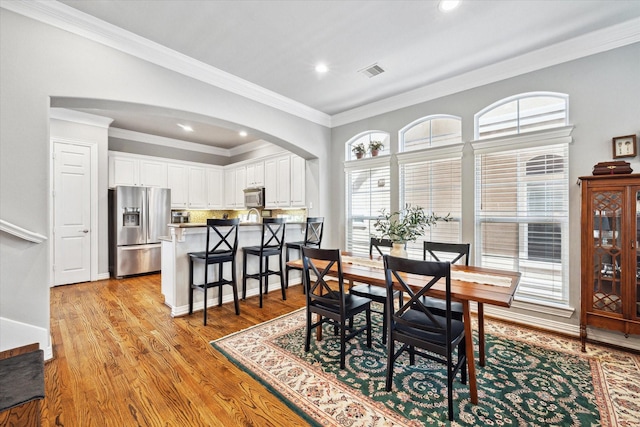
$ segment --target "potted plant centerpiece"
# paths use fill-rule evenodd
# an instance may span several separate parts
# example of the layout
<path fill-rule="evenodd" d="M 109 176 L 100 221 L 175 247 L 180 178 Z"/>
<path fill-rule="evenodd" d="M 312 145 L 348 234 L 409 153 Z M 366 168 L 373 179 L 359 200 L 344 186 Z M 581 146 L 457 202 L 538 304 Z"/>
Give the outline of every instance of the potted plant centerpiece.
<path fill-rule="evenodd" d="M 406 243 L 410 241 L 415 241 L 418 237 L 422 236 L 427 228 L 436 224 L 438 220 L 447 222 L 451 220 L 450 213 L 443 217 L 432 212 L 427 215 L 421 207 L 407 204 L 402 210 L 392 213 L 382 209 L 381 214 L 374 223 L 374 227 L 378 234 L 378 238 L 391 240 L 393 245 L 390 255 L 401 257 L 407 257 L 406 248 Z"/>
<path fill-rule="evenodd" d="M 357 159 L 361 159 L 365 153 L 366 151 L 365 147 L 363 143 L 358 143 L 360 144 L 357 144 L 352 147 L 352 151 L 356 156 Z"/>
<path fill-rule="evenodd" d="M 370 141 L 369 146 L 370 147 L 368 147 L 372 157 L 374 157 L 378 155 L 379 151 L 384 149 L 384 145 L 383 145 L 382 141 L 377 141 L 373 140 L 375 141 Z"/>

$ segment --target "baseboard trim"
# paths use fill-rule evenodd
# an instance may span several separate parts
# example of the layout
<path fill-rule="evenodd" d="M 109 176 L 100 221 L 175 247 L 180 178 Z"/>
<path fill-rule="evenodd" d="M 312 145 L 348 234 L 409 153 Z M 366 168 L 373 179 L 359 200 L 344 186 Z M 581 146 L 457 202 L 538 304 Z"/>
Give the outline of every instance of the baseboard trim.
<path fill-rule="evenodd" d="M 44 352 L 44 359 L 49 360 L 53 358 L 52 343 L 51 337 L 46 329 L 32 325 L 6 318 L 0 316 L 0 351 L 6 350 L 38 342 L 40 347 Z"/>

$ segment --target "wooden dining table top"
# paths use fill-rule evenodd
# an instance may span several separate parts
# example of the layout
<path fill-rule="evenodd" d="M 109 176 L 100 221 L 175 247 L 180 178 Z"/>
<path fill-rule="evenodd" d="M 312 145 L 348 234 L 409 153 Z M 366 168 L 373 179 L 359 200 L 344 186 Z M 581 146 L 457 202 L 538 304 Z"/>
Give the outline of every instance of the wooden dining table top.
<path fill-rule="evenodd" d="M 465 300 L 505 307 L 509 307 L 513 301 L 514 295 L 521 278 L 521 273 L 473 266 L 467 266 L 452 264 L 451 294 L 452 299 L 460 301 Z M 373 266 L 368 257 L 353 257 L 345 252 L 346 257 L 357 259 L 361 258 L 364 263 L 354 263 L 342 260 L 343 279 L 367 283 L 382 287 L 386 286 L 385 270 L 381 266 Z M 430 289 L 429 294 L 436 297 L 445 297 L 445 283 L 442 279 Z M 424 284 L 424 277 L 403 274 L 403 278 L 411 285 L 421 288 Z M 508 286 L 485 283 L 481 281 L 483 276 L 500 278 L 509 281 Z M 477 277 L 472 281 L 456 279 L 456 272 L 464 272 L 469 273 L 469 277 Z M 286 262 L 291 267 L 302 269 L 302 259 Z M 337 265 L 334 265 L 331 270 L 337 272 Z M 323 264 L 316 262 L 319 267 Z"/>

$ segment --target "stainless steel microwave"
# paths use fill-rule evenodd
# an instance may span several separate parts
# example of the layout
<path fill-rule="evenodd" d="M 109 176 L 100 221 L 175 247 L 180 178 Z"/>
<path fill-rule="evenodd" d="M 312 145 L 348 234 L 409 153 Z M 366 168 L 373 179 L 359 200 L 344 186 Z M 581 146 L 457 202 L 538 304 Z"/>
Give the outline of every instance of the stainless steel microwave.
<path fill-rule="evenodd" d="M 264 207 L 264 188 L 248 188 L 244 190 L 244 195 L 245 207 L 250 208 L 260 208 Z"/>

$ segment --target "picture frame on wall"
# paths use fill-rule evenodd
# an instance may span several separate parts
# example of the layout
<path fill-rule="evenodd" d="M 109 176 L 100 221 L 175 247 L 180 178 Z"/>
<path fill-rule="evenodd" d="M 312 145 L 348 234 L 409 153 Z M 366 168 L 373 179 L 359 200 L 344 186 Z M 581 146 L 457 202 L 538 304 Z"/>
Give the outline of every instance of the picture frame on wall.
<path fill-rule="evenodd" d="M 637 154 L 637 144 L 636 135 L 629 135 L 625 136 L 621 136 L 612 138 L 613 148 L 613 158 L 620 158 L 635 157 Z"/>

